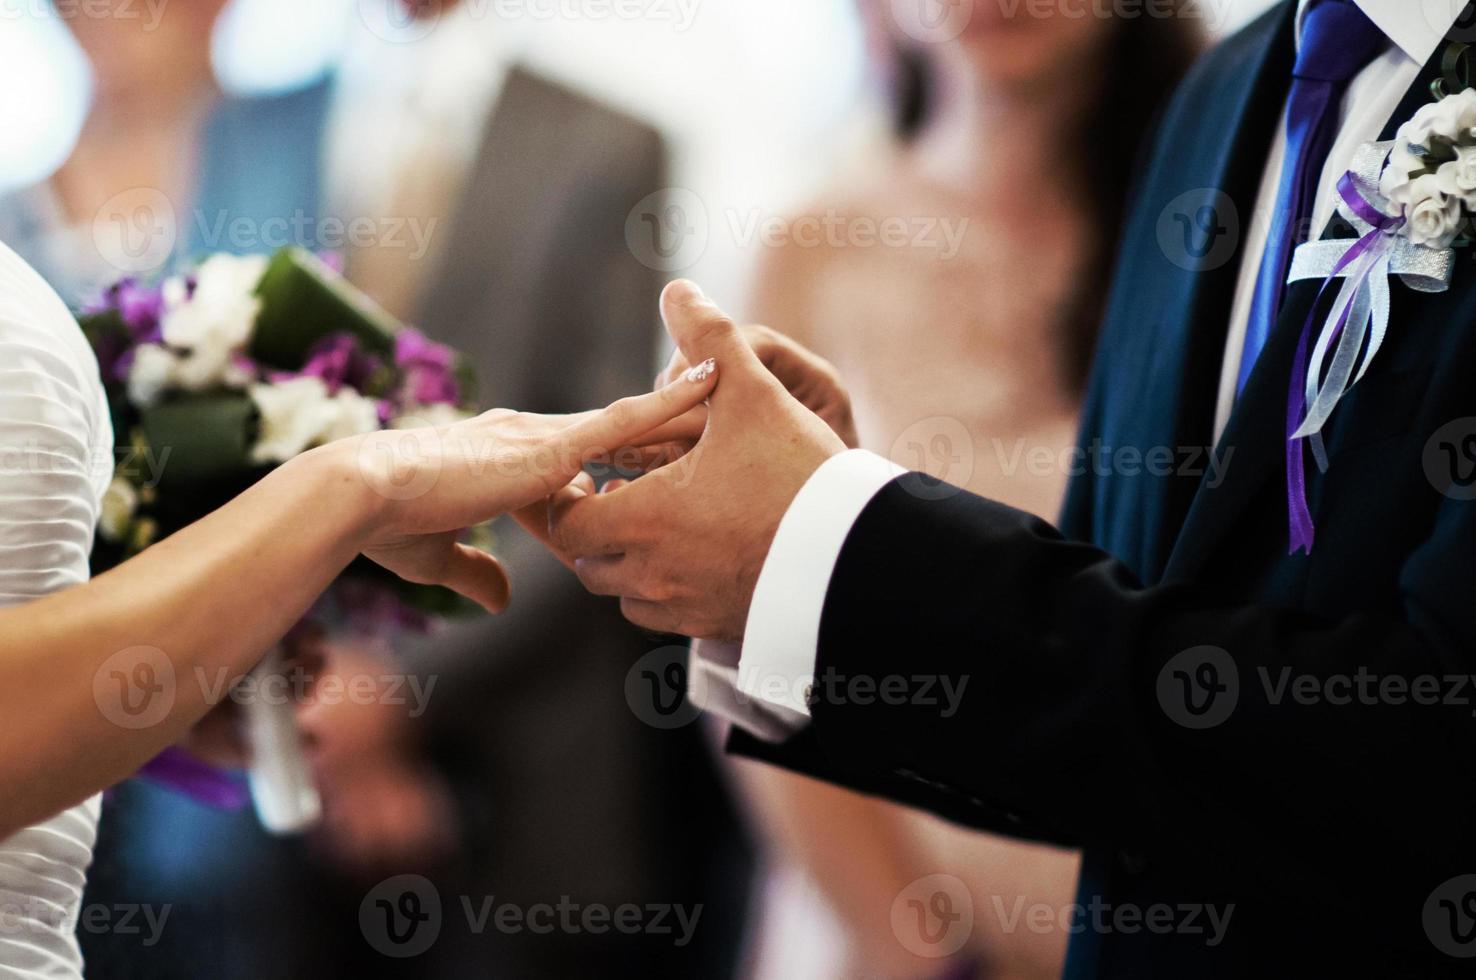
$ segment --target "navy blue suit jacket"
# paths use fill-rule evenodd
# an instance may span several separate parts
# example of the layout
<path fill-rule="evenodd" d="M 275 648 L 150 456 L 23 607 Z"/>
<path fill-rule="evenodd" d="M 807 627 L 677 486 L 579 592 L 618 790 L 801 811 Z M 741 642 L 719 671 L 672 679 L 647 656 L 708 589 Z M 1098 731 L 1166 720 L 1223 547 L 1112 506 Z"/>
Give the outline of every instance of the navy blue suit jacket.
<path fill-rule="evenodd" d="M 1166 109 L 1132 206 L 1084 416 L 1079 459 L 1060 528 L 992 502 L 907 476 L 883 489 L 851 530 L 830 584 L 821 625 L 811 726 L 780 747 L 737 735 L 735 750 L 987 829 L 1083 847 L 1085 860 L 1070 976 L 1426 975 L 1460 967 L 1452 951 L 1476 954 L 1476 861 L 1476 617 L 1476 269 L 1463 254 L 1448 293 L 1421 295 L 1395 282 L 1388 345 L 1327 426 L 1328 471 L 1308 466 L 1317 540 L 1311 555 L 1289 555 L 1284 460 L 1286 397 L 1297 336 L 1317 297 L 1317 283 L 1296 286 L 1220 441 L 1213 438 L 1213 414 L 1241 250 L 1294 62 L 1293 3 L 1283 3 L 1198 63 Z M 969 678 L 960 708 L 947 716 L 917 678 Z M 1387 135 L 1429 97 L 1440 51 L 1398 109 Z M 897 676 L 916 699 L 858 696 Z M 1209 909 L 1229 923 L 1212 930 Z"/>

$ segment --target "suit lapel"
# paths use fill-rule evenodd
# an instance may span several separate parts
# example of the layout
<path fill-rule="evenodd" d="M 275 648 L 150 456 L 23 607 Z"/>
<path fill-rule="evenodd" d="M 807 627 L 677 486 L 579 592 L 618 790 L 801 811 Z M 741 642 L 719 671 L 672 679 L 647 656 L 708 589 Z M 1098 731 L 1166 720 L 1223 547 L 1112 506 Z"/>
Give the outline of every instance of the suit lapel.
<path fill-rule="evenodd" d="M 1224 480 L 1213 487 L 1201 481 L 1166 569 L 1165 578 L 1180 580 L 1194 577 L 1252 504 L 1275 498 L 1284 518 L 1284 489 L 1278 491 L 1278 480 L 1284 480 L 1287 396 L 1296 346 L 1322 284 L 1308 280 L 1289 287 L 1283 310 L 1229 419 L 1215 452 L 1223 459 L 1231 454 L 1223 470 Z M 1407 91 L 1379 138 L 1392 140 L 1399 126 L 1431 98 L 1431 85 L 1441 74 L 1441 63 L 1447 44 L 1443 42 Z M 1313 494 L 1320 475 L 1308 461 L 1309 494 Z M 1327 238 L 1343 223 L 1336 216 L 1320 237 Z M 1462 20 L 1473 12 L 1468 6 Z M 1406 288 L 1395 283 L 1396 291 Z"/>
<path fill-rule="evenodd" d="M 1249 224 L 1264 167 L 1265 153 L 1279 121 L 1280 92 L 1288 85 L 1294 53 L 1292 31 L 1295 3 L 1287 2 L 1258 20 L 1199 65 L 1168 110 L 1125 237 L 1118 278 L 1101 343 L 1103 362 L 1094 381 L 1086 435 L 1109 453 L 1129 448 L 1210 446 L 1212 431 L 1217 378 L 1239 266 L 1241 226 Z M 1092 527 L 1083 531 L 1124 560 L 1146 582 L 1160 578 L 1193 498 L 1198 481 L 1181 473 L 1177 457 L 1171 473 L 1129 472 L 1113 464 L 1112 479 L 1090 481 Z"/>

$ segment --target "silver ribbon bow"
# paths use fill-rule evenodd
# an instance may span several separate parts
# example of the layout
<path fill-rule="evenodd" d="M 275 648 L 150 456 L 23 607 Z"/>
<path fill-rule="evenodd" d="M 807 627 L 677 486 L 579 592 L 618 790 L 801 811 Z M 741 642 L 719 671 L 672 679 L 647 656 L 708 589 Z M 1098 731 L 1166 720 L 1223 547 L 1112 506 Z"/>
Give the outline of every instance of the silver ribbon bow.
<path fill-rule="evenodd" d="M 1339 193 L 1338 213 L 1354 227 L 1360 238 L 1306 242 L 1295 251 L 1287 283 L 1310 279 L 1345 280 L 1312 351 L 1305 383 L 1306 417 L 1292 438 L 1308 438 L 1318 465 L 1325 471 L 1328 464 L 1320 432 L 1344 394 L 1363 377 L 1385 341 L 1390 315 L 1390 276 L 1397 276 L 1412 290 L 1436 294 L 1449 288 L 1455 265 L 1455 251 L 1414 245 L 1393 228 L 1378 230 Z M 1348 175 L 1364 203 L 1393 222 L 1399 215 L 1379 192 L 1380 177 L 1394 143 L 1388 142 L 1364 143 L 1358 150 Z M 1345 256 L 1362 245 L 1365 249 L 1351 262 L 1344 264 Z M 1328 367 L 1329 350 L 1336 338 L 1337 346 Z M 1339 336 L 1338 324 L 1345 324 Z"/>

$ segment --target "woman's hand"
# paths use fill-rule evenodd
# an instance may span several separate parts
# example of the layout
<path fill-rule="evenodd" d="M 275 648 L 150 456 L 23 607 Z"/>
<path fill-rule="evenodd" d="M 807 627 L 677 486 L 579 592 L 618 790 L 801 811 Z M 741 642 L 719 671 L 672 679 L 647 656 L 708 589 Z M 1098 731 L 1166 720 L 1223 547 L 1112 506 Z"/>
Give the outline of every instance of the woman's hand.
<path fill-rule="evenodd" d="M 681 419 L 708 398 L 716 383 L 716 367 L 710 364 L 672 374 L 671 382 L 649 394 L 623 399 L 604 409 L 576 415 L 550 416 L 495 410 L 448 427 L 379 432 L 323 448 L 336 459 L 347 479 L 366 489 L 368 520 L 360 550 L 368 557 L 410 582 L 448 587 L 495 613 L 506 607 L 509 591 L 506 575 L 494 557 L 456 540 L 464 529 L 541 500 L 568 485 L 590 461 L 640 461 L 642 446 L 671 441 L 672 421 Z"/>
<path fill-rule="evenodd" d="M 765 326 L 757 325 L 740 328 L 744 337 L 761 362 L 784 386 L 794 398 L 825 421 L 849 448 L 857 448 L 859 444 L 850 398 L 838 371 L 831 363 L 782 333 Z M 656 382 L 658 387 L 663 387 L 689 369 L 688 361 L 678 348 Z M 705 408 L 698 408 L 693 413 L 705 417 Z M 702 433 L 699 425 L 693 444 Z"/>

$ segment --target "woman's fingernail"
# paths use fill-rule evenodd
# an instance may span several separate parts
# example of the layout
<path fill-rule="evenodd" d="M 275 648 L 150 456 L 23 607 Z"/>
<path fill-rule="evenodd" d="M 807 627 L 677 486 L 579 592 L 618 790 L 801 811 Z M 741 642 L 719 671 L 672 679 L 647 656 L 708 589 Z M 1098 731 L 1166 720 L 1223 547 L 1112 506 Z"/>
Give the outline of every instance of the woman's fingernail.
<path fill-rule="evenodd" d="M 715 359 L 710 358 L 689 369 L 686 373 L 685 377 L 688 382 L 699 383 L 707 380 L 716 370 Z"/>

